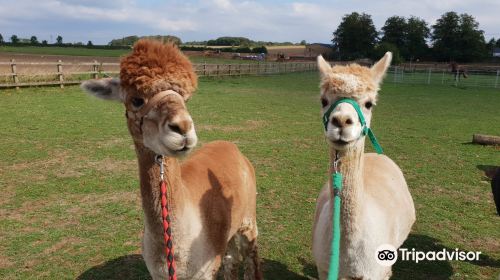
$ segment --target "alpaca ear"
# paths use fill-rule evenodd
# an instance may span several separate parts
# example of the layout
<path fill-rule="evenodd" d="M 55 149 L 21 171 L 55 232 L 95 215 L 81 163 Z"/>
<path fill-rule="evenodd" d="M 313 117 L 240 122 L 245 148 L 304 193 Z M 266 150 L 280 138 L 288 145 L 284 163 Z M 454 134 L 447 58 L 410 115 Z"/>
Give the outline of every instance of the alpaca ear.
<path fill-rule="evenodd" d="M 389 66 L 390 66 L 392 58 L 392 53 L 390 52 L 386 52 L 384 56 L 377 62 L 371 67 L 372 76 L 374 80 L 377 84 L 380 84 L 384 77 Z"/>
<path fill-rule="evenodd" d="M 318 67 L 321 77 L 325 77 L 326 76 L 330 73 L 332 72 L 330 64 L 320 55 L 317 58 L 317 63 Z"/>
<path fill-rule="evenodd" d="M 98 79 L 90 80 L 86 81 L 81 84 L 81 88 L 88 93 L 92 95 L 101 99 L 118 101 L 123 102 L 124 100 L 123 94 L 121 93 L 120 86 L 120 80 L 116 78 L 105 78 L 103 79 Z"/>

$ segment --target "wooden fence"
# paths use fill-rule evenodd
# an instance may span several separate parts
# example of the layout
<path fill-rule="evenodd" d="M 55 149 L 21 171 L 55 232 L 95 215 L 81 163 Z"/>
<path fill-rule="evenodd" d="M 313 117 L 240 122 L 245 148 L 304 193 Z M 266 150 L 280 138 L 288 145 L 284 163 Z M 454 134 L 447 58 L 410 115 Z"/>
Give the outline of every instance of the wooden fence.
<path fill-rule="evenodd" d="M 18 62 L 12 60 L 9 62 L 0 62 L 0 88 L 14 88 L 18 89 L 21 87 L 55 85 L 62 88 L 66 85 L 78 84 L 85 80 L 93 78 L 108 77 L 118 76 L 119 72 L 119 63 L 101 63 L 96 61 L 87 63 L 65 63 L 60 60 L 56 62 Z M 317 67 L 315 62 L 256 62 L 247 64 L 194 64 L 195 70 L 199 77 L 214 77 L 235 76 L 276 74 L 296 72 L 316 71 Z"/>

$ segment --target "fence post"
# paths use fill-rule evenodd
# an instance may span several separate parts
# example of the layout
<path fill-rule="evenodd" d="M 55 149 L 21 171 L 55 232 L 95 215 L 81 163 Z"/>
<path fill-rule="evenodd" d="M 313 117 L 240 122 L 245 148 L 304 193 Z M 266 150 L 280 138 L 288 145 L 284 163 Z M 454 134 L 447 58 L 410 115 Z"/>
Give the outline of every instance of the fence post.
<path fill-rule="evenodd" d="M 228 76 L 231 76 L 231 66 L 233 65 L 229 64 L 228 67 Z"/>
<path fill-rule="evenodd" d="M 427 85 L 428 84 L 430 84 L 432 71 L 432 68 L 429 68 L 428 73 Z"/>
<path fill-rule="evenodd" d="M 16 86 L 16 90 L 19 90 L 19 85 L 18 87 L 19 80 L 17 74 L 17 67 L 15 61 L 15 59 L 11 59 L 11 67 L 12 75 L 14 83 Z"/>
<path fill-rule="evenodd" d="M 220 67 L 218 63 L 216 66 L 216 76 L 219 77 L 220 75 L 219 67 Z"/>
<path fill-rule="evenodd" d="M 98 60 L 94 60 L 94 62 L 92 70 L 94 73 L 93 72 L 93 77 L 94 79 L 98 79 L 98 73 L 99 65 L 97 61 Z"/>
<path fill-rule="evenodd" d="M 203 76 L 207 76 L 206 71 L 206 62 L 204 62 L 203 67 Z"/>
<path fill-rule="evenodd" d="M 394 69 L 394 81 L 392 82 L 396 83 L 397 80 L 398 66 L 395 66 Z"/>
<path fill-rule="evenodd" d="M 443 68 L 442 75 L 442 84 L 444 84 L 445 72 L 445 71 Z"/>
<path fill-rule="evenodd" d="M 497 70 L 496 76 L 495 87 L 496 89 L 498 86 L 499 78 L 500 74 L 500 70 Z"/>
<path fill-rule="evenodd" d="M 459 74 L 459 70 L 457 69 L 455 76 L 455 86 L 458 86 Z"/>
<path fill-rule="evenodd" d="M 57 73 L 59 77 L 60 88 L 64 88 L 64 79 L 62 69 L 62 60 L 58 60 L 57 69 Z"/>

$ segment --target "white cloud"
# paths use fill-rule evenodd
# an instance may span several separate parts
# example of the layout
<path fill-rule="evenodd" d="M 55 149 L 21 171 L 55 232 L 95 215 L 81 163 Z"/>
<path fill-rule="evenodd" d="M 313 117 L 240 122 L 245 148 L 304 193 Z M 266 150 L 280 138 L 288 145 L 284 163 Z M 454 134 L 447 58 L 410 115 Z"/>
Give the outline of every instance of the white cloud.
<path fill-rule="evenodd" d="M 310 1 L 306 0 L 292 1 L 282 0 L 274 1 L 252 0 L 239 1 L 233 0 L 193 0 L 189 1 L 175 0 L 111 0 L 107 1 L 95 0 L 20 0 L 16 1 L 0 0 L 0 30 L 6 38 L 5 32 L 16 35 L 24 32 L 28 34 L 48 34 L 52 32 L 65 33 L 66 37 L 75 38 L 86 37 L 88 33 L 98 37 L 96 43 L 106 43 L 111 39 L 127 35 L 170 34 L 179 36 L 184 40 L 203 40 L 221 36 L 245 36 L 256 40 L 275 41 L 290 41 L 297 42 L 304 39 L 310 42 L 329 42 L 343 15 L 356 11 L 371 14 L 377 29 L 381 28 L 387 18 L 394 15 L 407 16 L 413 15 L 423 18 L 431 25 L 444 13 L 451 10 L 461 13 L 468 13 L 473 15 L 488 36 L 500 37 L 500 18 L 497 14 L 500 9 L 500 0 L 444 0 L 440 1 L 430 0 L 415 1 L 411 0 L 378 0 L 370 1 L 354 0 L 349 2 L 337 0 L 330 1 L 326 0 Z M 95 26 L 102 29 L 87 31 L 81 26 Z"/>
<path fill-rule="evenodd" d="M 234 6 L 232 4 L 230 0 L 213 0 L 213 2 L 217 8 L 221 9 L 225 11 L 234 11 Z"/>

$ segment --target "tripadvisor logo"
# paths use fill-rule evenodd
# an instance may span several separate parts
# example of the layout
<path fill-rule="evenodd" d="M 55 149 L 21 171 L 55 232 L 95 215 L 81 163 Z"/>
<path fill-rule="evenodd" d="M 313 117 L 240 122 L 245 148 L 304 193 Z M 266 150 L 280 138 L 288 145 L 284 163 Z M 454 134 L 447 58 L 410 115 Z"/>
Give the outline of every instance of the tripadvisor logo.
<path fill-rule="evenodd" d="M 393 246 L 389 244 L 380 245 L 375 252 L 375 258 L 378 263 L 383 266 L 391 266 L 396 262 L 398 258 L 403 261 L 412 261 L 416 263 L 423 261 L 478 261 L 481 253 L 480 251 L 475 252 L 473 251 L 462 251 L 457 248 L 454 250 L 443 249 L 439 251 L 418 251 L 414 248 L 410 249 L 406 248 L 401 248 L 397 249 Z"/>

